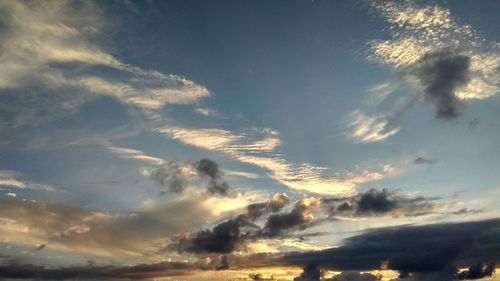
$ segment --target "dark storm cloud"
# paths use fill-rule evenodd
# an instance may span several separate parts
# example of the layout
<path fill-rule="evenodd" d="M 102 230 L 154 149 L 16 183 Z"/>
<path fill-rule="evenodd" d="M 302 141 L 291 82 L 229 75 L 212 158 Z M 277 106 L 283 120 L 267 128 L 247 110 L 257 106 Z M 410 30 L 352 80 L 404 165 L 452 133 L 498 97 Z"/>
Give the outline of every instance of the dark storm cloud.
<path fill-rule="evenodd" d="M 182 167 L 177 164 L 168 164 L 159 167 L 152 171 L 150 175 L 151 179 L 156 182 L 163 187 L 167 187 L 169 191 L 177 193 L 183 192 L 187 185 L 187 181 L 182 171 Z"/>
<path fill-rule="evenodd" d="M 371 230 L 363 234 L 349 238 L 340 247 L 319 251 L 285 254 L 278 258 L 282 264 L 300 266 L 311 264 L 316 264 L 321 268 L 343 271 L 351 270 L 360 271 L 380 269 L 382 263 L 389 269 L 400 271 L 403 275 L 416 272 L 447 272 L 455 274 L 448 270 L 458 267 L 469 266 L 483 261 L 496 262 L 500 261 L 500 219 L 448 224 L 438 224 L 419 226 L 406 226 Z M 483 271 L 488 272 L 485 266 Z"/>
<path fill-rule="evenodd" d="M 319 281 L 323 275 L 323 274 L 316 264 L 312 264 L 305 267 L 304 267 L 303 271 L 299 276 L 294 278 L 294 281 Z"/>
<path fill-rule="evenodd" d="M 418 157 L 412 161 L 414 162 L 412 163 L 419 164 L 433 164 L 437 161 L 431 159 L 427 159 L 422 157 Z"/>
<path fill-rule="evenodd" d="M 343 216 L 362 217 L 388 215 L 401 216 L 415 216 L 427 214 L 437 208 L 437 204 L 432 202 L 438 198 L 433 198 L 417 197 L 409 198 L 399 194 L 383 189 L 381 190 L 371 189 L 363 193 L 360 193 L 352 197 L 333 199 L 324 199 L 323 202 L 327 205 L 331 205 L 331 217 Z"/>
<path fill-rule="evenodd" d="M 45 280 L 91 279 L 99 280 L 114 279 L 143 279 L 157 277 L 186 275 L 197 269 L 202 269 L 196 264 L 173 262 L 163 262 L 151 264 L 141 264 L 133 266 L 77 266 L 71 267 L 51 268 L 29 264 L 9 263 L 4 265 L 0 265 L 0 278 L 24 279 Z"/>
<path fill-rule="evenodd" d="M 292 210 L 288 213 L 281 214 L 277 214 L 269 216 L 263 230 L 263 236 L 275 236 L 280 235 L 287 231 L 294 230 L 302 230 L 307 228 L 313 224 L 313 214 L 320 206 L 320 201 L 315 199 L 304 199 L 297 201 Z"/>
<path fill-rule="evenodd" d="M 237 249 L 241 244 L 250 239 L 254 239 L 260 231 L 260 227 L 252 222 L 266 213 L 279 212 L 289 201 L 287 194 L 279 193 L 274 195 L 269 202 L 251 204 L 246 207 L 244 212 L 233 219 L 230 219 L 218 224 L 211 230 L 205 230 L 192 234 L 188 233 L 184 233 L 174 237 L 173 243 L 167 246 L 167 249 L 176 250 L 180 252 L 203 253 L 230 253 Z"/>
<path fill-rule="evenodd" d="M 218 164 L 210 159 L 204 158 L 194 164 L 196 170 L 199 176 L 204 177 L 209 179 L 208 191 L 213 194 L 226 195 L 228 190 L 229 186 L 222 178 L 222 173 L 219 169 Z"/>
<path fill-rule="evenodd" d="M 412 68 L 410 72 L 418 81 L 424 89 L 425 99 L 430 102 L 434 103 L 435 107 L 435 112 L 436 118 L 447 120 L 455 119 L 461 115 L 460 109 L 462 105 L 455 95 L 456 89 L 468 83 L 469 77 L 470 58 L 457 50 L 448 48 L 431 52 L 424 55 Z"/>
<path fill-rule="evenodd" d="M 380 275 L 376 275 L 369 273 L 363 273 L 352 271 L 346 271 L 334 276 L 331 280 L 332 281 L 378 281 L 382 280 L 382 276 Z"/>

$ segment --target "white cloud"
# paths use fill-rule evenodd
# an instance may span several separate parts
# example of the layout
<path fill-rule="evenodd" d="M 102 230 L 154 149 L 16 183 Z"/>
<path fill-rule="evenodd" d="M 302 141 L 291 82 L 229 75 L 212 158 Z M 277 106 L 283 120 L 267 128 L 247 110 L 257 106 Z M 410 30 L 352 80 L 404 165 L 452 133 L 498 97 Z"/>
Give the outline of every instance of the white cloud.
<path fill-rule="evenodd" d="M 346 135 L 350 138 L 356 139 L 359 142 L 377 142 L 384 141 L 388 138 L 396 134 L 400 131 L 400 126 L 392 126 L 386 116 L 380 115 L 368 116 L 357 109 L 346 116 L 346 124 L 349 131 Z"/>
<path fill-rule="evenodd" d="M 5 121 L 8 127 L 30 125 L 67 114 L 83 103 L 102 95 L 112 96 L 123 103 L 145 111 L 153 111 L 169 104 L 190 104 L 210 95 L 208 89 L 182 77 L 143 69 L 121 61 L 100 47 L 96 39 L 105 27 L 105 22 L 97 6 L 90 3 L 81 3 L 77 9 L 69 1 L 53 1 L 33 2 L 1 1 L 0 17 L 4 28 L 0 39 L 0 90 L 5 89 L 19 90 L 19 99 L 30 100 L 33 104 L 19 103 L 12 99 L 12 104 L 7 103 L 5 107 L 16 114 L 12 120 Z M 111 70 L 104 73 L 95 70 L 99 67 L 105 67 Z"/>
<path fill-rule="evenodd" d="M 195 108 L 195 112 L 205 116 L 211 117 L 219 115 L 218 114 L 218 112 L 216 110 L 208 108 L 204 108 L 198 107 L 199 108 Z"/>
<path fill-rule="evenodd" d="M 41 190 L 51 192 L 58 190 L 55 186 L 49 184 L 45 184 L 24 180 L 21 173 L 9 170 L 0 170 L 0 186 L 3 186 L 11 188 L 24 189 Z"/>
<path fill-rule="evenodd" d="M 332 175 L 331 171 L 327 168 L 306 163 L 298 164 L 288 162 L 278 151 L 278 147 L 281 143 L 277 132 L 271 129 L 253 130 L 242 132 L 238 134 L 230 131 L 218 129 L 201 129 L 174 127 L 167 127 L 158 130 L 169 137 L 188 145 L 208 150 L 220 152 L 244 163 L 254 165 L 267 171 L 270 177 L 290 188 L 295 190 L 328 195 L 343 195 L 353 193 L 357 184 L 364 182 L 383 178 L 390 174 L 383 171 L 378 173 L 379 177 L 374 177 L 372 173 L 364 172 L 360 174 L 346 173 L 340 176 Z"/>

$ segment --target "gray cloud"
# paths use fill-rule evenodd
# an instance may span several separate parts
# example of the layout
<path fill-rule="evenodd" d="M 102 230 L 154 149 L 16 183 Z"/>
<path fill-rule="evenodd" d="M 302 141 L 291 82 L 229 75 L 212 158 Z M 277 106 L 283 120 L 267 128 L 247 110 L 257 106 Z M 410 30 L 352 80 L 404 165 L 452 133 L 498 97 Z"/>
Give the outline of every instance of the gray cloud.
<path fill-rule="evenodd" d="M 382 280 L 382 276 L 380 275 L 376 275 L 369 273 L 363 273 L 352 271 L 344 271 L 346 272 L 342 272 L 339 274 L 334 276 L 331 280 L 332 281 L 378 281 Z"/>
<path fill-rule="evenodd" d="M 208 189 L 210 193 L 215 194 L 222 195 L 226 195 L 229 188 L 229 186 L 222 178 L 223 173 L 220 170 L 217 163 L 209 159 L 204 158 L 194 164 L 196 170 L 198 174 L 202 177 L 208 178 L 209 182 Z"/>
<path fill-rule="evenodd" d="M 256 203 L 248 205 L 243 213 L 233 218 L 220 223 L 210 230 L 205 230 L 194 233 L 183 233 L 175 237 L 172 243 L 165 248 L 181 252 L 202 253 L 230 253 L 234 251 L 243 243 L 258 236 L 261 230 L 259 226 L 252 222 L 267 213 L 279 212 L 289 201 L 288 197 L 284 193 L 279 193 L 274 195 L 270 201 L 262 203 Z"/>
<path fill-rule="evenodd" d="M 315 264 L 311 264 L 304 267 L 303 271 L 299 276 L 294 278 L 294 281 L 319 281 L 323 275 L 322 271 Z"/>
<path fill-rule="evenodd" d="M 423 157 L 418 157 L 412 161 L 414 162 L 412 163 L 419 164 L 433 164 L 437 161 L 431 159 L 427 159 Z"/>
<path fill-rule="evenodd" d="M 461 115 L 460 109 L 462 105 L 459 100 L 455 95 L 455 92 L 459 87 L 467 84 L 469 80 L 469 76 L 470 58 L 466 55 L 454 49 L 446 48 L 425 54 L 416 64 L 412 66 L 410 72 L 419 82 L 424 89 L 425 99 L 430 102 L 434 103 L 435 107 L 435 112 L 436 118 L 447 120 L 455 119 Z"/>
<path fill-rule="evenodd" d="M 182 164 L 170 162 L 157 167 L 150 173 L 150 178 L 159 185 L 168 189 L 168 191 L 176 193 L 182 193 L 188 185 L 189 178 L 192 176 L 191 173 L 195 172 L 198 177 L 207 183 L 207 189 L 210 194 L 223 196 L 227 195 L 230 186 L 223 178 L 223 173 L 216 162 L 210 159 L 204 158 L 196 162 L 189 164 Z"/>
<path fill-rule="evenodd" d="M 301 230 L 305 229 L 309 227 L 313 224 L 313 214 L 320 206 L 320 201 L 315 199 L 303 199 L 298 201 L 297 201 L 292 210 L 288 213 L 281 214 L 277 214 L 269 216 L 262 232 L 264 236 L 275 236 L 283 234 L 285 232 L 292 230 Z"/>
<path fill-rule="evenodd" d="M 457 274 L 456 278 L 459 280 L 470 279 L 480 279 L 485 277 L 492 276 L 495 272 L 495 263 L 492 262 L 486 265 L 480 262 L 476 264 L 469 267 L 468 269 Z"/>
<path fill-rule="evenodd" d="M 322 268 L 343 271 L 353 270 L 360 271 L 379 269 L 384 260 L 387 268 L 401 272 L 403 277 L 411 273 L 444 272 L 455 276 L 454 268 L 473 265 L 482 261 L 498 262 L 500 249 L 500 219 L 473 222 L 447 223 L 418 226 L 406 226 L 377 229 L 346 239 L 341 247 L 318 251 L 285 254 L 277 258 L 277 264 L 300 265 L 316 264 Z M 484 267 L 484 272 L 490 272 Z"/>
<path fill-rule="evenodd" d="M 169 191 L 176 193 L 182 193 L 187 185 L 187 181 L 185 177 L 182 172 L 182 168 L 179 164 L 170 163 L 159 167 L 152 171 L 150 175 L 151 179 L 156 182 L 163 187 L 167 187 Z"/>
<path fill-rule="evenodd" d="M 433 202 L 436 198 L 417 197 L 409 198 L 400 194 L 383 189 L 381 190 L 371 189 L 363 193 L 360 193 L 352 197 L 333 199 L 324 199 L 323 202 L 327 205 L 331 205 L 331 217 L 345 216 L 358 217 L 380 216 L 384 215 L 405 216 L 417 216 L 427 214 L 434 211 L 439 206 Z"/>
<path fill-rule="evenodd" d="M 98 280 L 115 279 L 145 279 L 157 277 L 186 275 L 197 269 L 204 269 L 199 265 L 190 263 L 172 262 L 160 262 L 162 263 L 142 264 L 131 266 L 95 266 L 91 265 L 85 266 L 76 266 L 70 267 L 52 268 L 29 264 L 9 263 L 5 265 L 0 265 L 0 277 L 4 278 L 21 279 L 48 280 L 66 280 L 81 279 L 85 280 L 92 279 Z"/>

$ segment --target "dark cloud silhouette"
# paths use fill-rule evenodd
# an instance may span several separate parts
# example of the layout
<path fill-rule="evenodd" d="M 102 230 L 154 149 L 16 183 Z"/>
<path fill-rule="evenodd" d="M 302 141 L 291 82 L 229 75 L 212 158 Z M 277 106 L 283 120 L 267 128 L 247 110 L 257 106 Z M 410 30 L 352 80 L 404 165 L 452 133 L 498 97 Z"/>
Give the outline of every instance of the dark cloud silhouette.
<path fill-rule="evenodd" d="M 169 245 L 168 248 L 176 250 L 180 252 L 207 253 L 230 253 L 236 249 L 241 238 L 241 227 L 248 223 L 240 217 L 226 221 L 225 221 L 217 225 L 211 230 L 206 230 L 198 232 L 194 234 L 184 234 L 174 238 L 174 243 Z"/>
<path fill-rule="evenodd" d="M 64 280 L 93 279 L 98 280 L 121 279 L 144 279 L 156 277 L 175 276 L 190 274 L 194 269 L 203 269 L 195 263 L 165 262 L 150 264 L 142 264 L 131 266 L 79 266 L 55 268 L 51 268 L 29 264 L 21 264 L 12 262 L 4 265 L 0 265 L 0 278 L 24 279 L 45 280 Z"/>
<path fill-rule="evenodd" d="M 183 192 L 187 185 L 187 181 L 184 174 L 182 172 L 182 167 L 177 164 L 170 163 L 165 165 L 164 165 L 157 168 L 151 172 L 150 177 L 152 180 L 156 182 L 163 187 L 167 187 L 170 192 L 179 193 Z"/>
<path fill-rule="evenodd" d="M 302 230 L 307 228 L 313 224 L 313 213 L 320 208 L 320 200 L 314 199 L 303 199 L 298 201 L 297 201 L 293 208 L 289 213 L 279 214 L 269 216 L 263 230 L 263 235 L 268 236 L 275 236 L 280 235 L 287 231 L 294 230 Z"/>
<path fill-rule="evenodd" d="M 204 158 L 194 164 L 196 171 L 200 177 L 208 178 L 209 182 L 208 189 L 210 193 L 220 195 L 226 195 L 229 188 L 229 186 L 222 178 L 223 173 L 220 171 L 217 163 L 207 158 Z"/>
<path fill-rule="evenodd" d="M 461 115 L 460 108 L 462 105 L 455 95 L 456 89 L 468 83 L 469 77 L 470 58 L 457 50 L 449 48 L 445 48 L 437 51 L 430 52 L 423 56 L 412 68 L 410 72 L 419 82 L 423 86 L 426 100 L 435 104 L 435 115 L 437 119 L 449 120 L 457 118 Z"/>
<path fill-rule="evenodd" d="M 331 205 L 331 217 L 343 216 L 362 217 L 386 215 L 405 216 L 415 216 L 427 214 L 431 212 L 439 206 L 433 202 L 436 198 L 415 197 L 411 198 L 406 197 L 395 192 L 391 192 L 385 189 L 379 190 L 371 189 L 363 193 L 360 193 L 354 196 L 345 198 L 323 199 L 323 202 L 327 205 Z"/>
<path fill-rule="evenodd" d="M 332 281 L 378 281 L 382 280 L 382 276 L 380 275 L 376 275 L 369 273 L 363 273 L 352 271 L 344 271 L 346 272 L 342 272 L 339 274 L 334 276 L 331 280 Z"/>
<path fill-rule="evenodd" d="M 303 271 L 300 275 L 300 276 L 294 278 L 294 281 L 319 281 L 323 275 L 323 273 L 318 267 L 316 264 L 311 264 L 304 267 Z"/>
<path fill-rule="evenodd" d="M 467 266 L 483 261 L 498 262 L 500 258 L 500 219 L 493 219 L 483 221 L 442 224 L 437 224 L 418 226 L 406 226 L 377 229 L 346 239 L 342 246 L 325 250 L 286 254 L 277 257 L 277 263 L 283 265 L 293 265 L 298 266 L 312 264 L 317 264 L 320 268 L 343 271 L 353 270 L 358 271 L 365 271 L 379 269 L 384 262 L 385 268 L 400 271 L 403 277 L 415 273 L 443 272 L 449 275 L 454 275 L 452 268 Z M 487 267 L 483 267 L 483 272 L 489 273 Z M 265 256 L 260 258 L 265 261 Z"/>
<path fill-rule="evenodd" d="M 485 277 L 492 276 L 495 272 L 495 263 L 492 262 L 486 265 L 482 263 L 478 263 L 473 265 L 469 267 L 469 269 L 458 273 L 455 278 L 459 280 L 470 279 L 480 279 Z"/>
<path fill-rule="evenodd" d="M 217 225 L 211 230 L 206 230 L 191 234 L 181 234 L 173 238 L 173 243 L 167 246 L 167 249 L 172 249 L 180 252 L 203 253 L 230 253 L 237 249 L 239 245 L 250 239 L 254 239 L 260 231 L 260 227 L 253 223 L 254 220 L 267 213 L 280 211 L 289 201 L 288 196 L 282 192 L 274 195 L 269 202 L 250 204 L 245 208 L 245 212 L 232 219 L 227 220 Z"/>
<path fill-rule="evenodd" d="M 414 162 L 412 163 L 419 164 L 433 164 L 437 161 L 431 159 L 427 159 L 422 157 L 418 157 L 412 161 Z"/>

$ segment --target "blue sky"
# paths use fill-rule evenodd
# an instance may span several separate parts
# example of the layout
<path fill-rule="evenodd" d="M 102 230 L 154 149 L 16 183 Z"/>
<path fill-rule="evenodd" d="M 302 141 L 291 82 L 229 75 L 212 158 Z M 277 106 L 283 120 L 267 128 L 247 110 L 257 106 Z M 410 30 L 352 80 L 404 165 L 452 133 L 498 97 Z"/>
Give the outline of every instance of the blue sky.
<path fill-rule="evenodd" d="M 499 1 L 122 1 L 109 2 L 79 1 L 20 2 L 0 1 L 0 219 L 6 223 L 1 226 L 0 257 L 6 266 L 12 268 L 13 260 L 40 266 L 88 266 L 153 264 L 159 262 L 189 262 L 189 280 L 232 278 L 246 273 L 215 271 L 201 278 L 199 264 L 208 259 L 203 270 L 232 259 L 265 253 L 284 254 L 294 251 L 316 251 L 344 245 L 345 239 L 381 227 L 400 227 L 490 219 L 498 217 L 500 150 L 499 70 L 500 60 Z M 234 227 L 239 231 L 229 252 L 197 247 L 202 229 L 215 236 L 218 224 Z M 254 203 L 262 203 L 256 218 L 251 211 Z M 305 268 L 299 280 L 309 280 Z M 390 270 L 404 272 L 393 266 L 388 256 Z M 335 266 L 321 270 L 343 271 Z M 254 229 L 243 235 L 250 223 Z M 386 272 L 383 279 L 396 278 Z"/>

